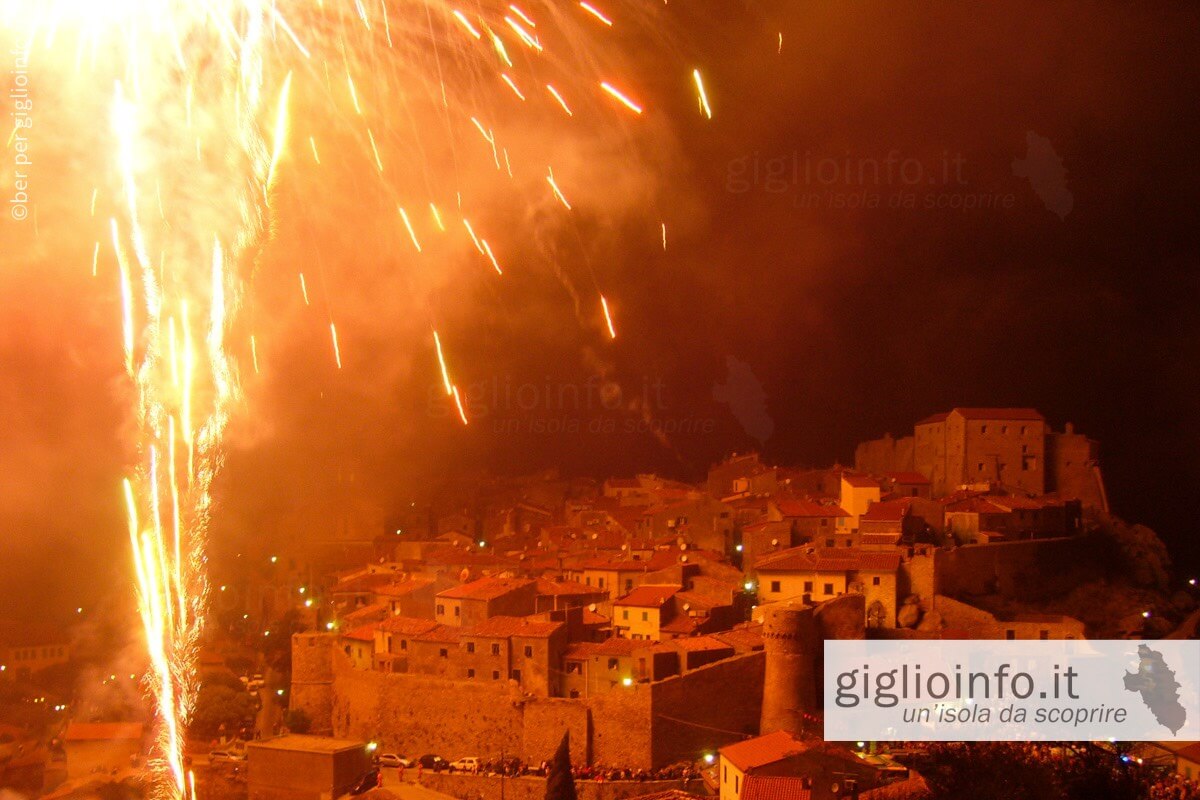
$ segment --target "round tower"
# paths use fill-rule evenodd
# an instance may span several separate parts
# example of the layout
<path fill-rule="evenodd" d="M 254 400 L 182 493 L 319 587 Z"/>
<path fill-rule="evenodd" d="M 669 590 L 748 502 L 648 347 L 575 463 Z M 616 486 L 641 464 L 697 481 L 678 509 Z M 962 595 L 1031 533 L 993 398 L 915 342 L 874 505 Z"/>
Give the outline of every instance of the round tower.
<path fill-rule="evenodd" d="M 760 730 L 762 734 L 783 730 L 798 734 L 802 732 L 804 715 L 819 709 L 818 691 L 821 648 L 820 636 L 812 607 L 798 604 L 774 607 L 765 610 L 763 629 L 765 660 L 764 686 Z"/>

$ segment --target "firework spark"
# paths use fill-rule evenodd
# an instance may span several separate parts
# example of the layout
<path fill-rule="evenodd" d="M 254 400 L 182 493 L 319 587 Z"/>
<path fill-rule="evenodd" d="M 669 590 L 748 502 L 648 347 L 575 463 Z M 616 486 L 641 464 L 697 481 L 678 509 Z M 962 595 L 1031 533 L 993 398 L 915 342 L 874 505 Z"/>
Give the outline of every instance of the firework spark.
<path fill-rule="evenodd" d="M 397 210 L 415 254 L 404 245 L 406 258 L 437 270 L 437 247 L 490 265 L 498 277 L 505 273 L 497 254 L 525 269 L 525 253 L 502 237 L 506 232 L 480 205 L 500 203 L 489 193 L 470 192 L 484 180 L 502 182 L 515 198 L 534 180 L 574 217 L 588 212 L 590 188 L 529 159 L 529 143 L 513 133 L 513 114 L 528 115 L 535 130 L 551 120 L 570 136 L 592 135 L 592 120 L 614 119 L 614 139 L 644 112 L 636 77 L 622 72 L 604 37 L 652 13 L 637 3 L 609 0 L 613 15 L 588 2 L 541 0 L 525 7 L 488 0 L 457 8 L 445 0 L 396 0 L 372 5 L 353 0 L 110 0 L 0 0 L 0 18 L 46 48 L 44 60 L 72 73 L 79 100 L 104 96 L 112 130 L 98 135 L 95 176 L 88 183 L 88 218 L 102 208 L 117 265 L 125 368 L 135 389 L 141 463 L 123 484 L 140 611 L 151 666 L 146 680 L 159 708 L 158 735 L 152 765 L 162 793 L 176 799 L 191 795 L 181 747 L 195 697 L 195 656 L 207 598 L 204 564 L 212 482 L 222 464 L 221 440 L 231 408 L 240 396 L 237 371 L 225 342 L 245 291 L 240 274 L 277 227 L 264 224 L 295 194 L 306 194 L 308 207 L 320 205 L 322 182 L 339 167 L 387 201 L 372 212 L 394 230 Z M 468 410 L 435 330 L 434 343 L 446 397 L 465 426 Z M 311 299 L 305 274 L 294 266 L 305 307 L 330 294 L 329 276 L 320 263 L 303 266 L 317 271 L 321 294 Z M 253 333 L 237 331 L 239 345 L 258 374 L 261 343 Z M 327 325 L 335 366 L 344 367 L 337 323 L 328 312 L 314 327 Z M 449 142 L 452 159 L 427 156 L 432 139 Z M 599 295 L 609 337 L 617 336 L 609 302 Z M 712 116 L 698 70 L 693 73 L 703 112 Z M 303 168 L 316 183 L 289 191 Z M 305 138 L 313 161 L 291 157 Z M 92 252 L 92 274 L 98 273 L 100 244 Z M 428 205 L 430 217 L 408 212 Z M 556 145 L 556 132 L 538 141 Z"/>

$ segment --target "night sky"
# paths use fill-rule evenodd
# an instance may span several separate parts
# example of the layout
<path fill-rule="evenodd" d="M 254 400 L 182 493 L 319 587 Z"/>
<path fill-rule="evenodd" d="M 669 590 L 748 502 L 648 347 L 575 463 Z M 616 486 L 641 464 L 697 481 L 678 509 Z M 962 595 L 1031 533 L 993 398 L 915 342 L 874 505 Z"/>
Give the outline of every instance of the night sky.
<path fill-rule="evenodd" d="M 779 464 L 850 463 L 857 440 L 910 432 L 915 419 L 956 406 L 1030 406 L 1099 440 L 1109 496 L 1117 514 L 1156 528 L 1184 569 L 1200 569 L 1192 512 L 1200 495 L 1198 386 L 1200 272 L 1196 234 L 1196 5 L 1094 3 L 780 4 L 674 4 L 675 34 L 627 34 L 654 135 L 628 146 L 636 180 L 605 156 L 587 173 L 610 194 L 581 192 L 576 225 L 532 234 L 544 209 L 495 217 L 521 236 L 503 281 L 438 279 L 410 289 L 390 278 L 396 253 L 325 224 L 285 221 L 257 267 L 246 314 L 265 334 L 260 377 L 243 366 L 245 401 L 230 424 L 227 467 L 218 480 L 214 535 L 224 549 L 271 547 L 288 535 L 325 536 L 332 517 L 352 506 L 390 512 L 452 477 L 482 471 L 509 476 L 547 468 L 596 477 L 650 470 L 694 481 L 729 451 L 757 448 Z M 127 568 L 118 482 L 133 452 L 112 285 L 97 289 L 89 273 L 91 244 L 48 243 L 7 219 L 0 226 L 0 349 L 5 557 L 0 560 L 0 606 L 64 609 L 103 595 Z M 345 370 L 330 365 L 327 321 L 307 319 L 295 285 L 296 263 L 315 260 L 345 344 Z M 431 306 L 466 391 L 473 422 L 464 429 L 444 400 L 430 339 Z M 746 425 L 713 392 L 732 378 L 739 398 L 762 392 L 765 413 Z M 690 64 L 703 64 L 715 119 L 700 118 L 690 84 Z M 594 299 L 599 290 L 611 300 L 619 338 L 609 343 Z M 339 213 L 353 212 L 354 186 L 334 185 Z M 289 202 L 317 208 L 324 195 L 296 191 Z M 40 193 L 54 194 L 54 176 L 42 175 Z"/>

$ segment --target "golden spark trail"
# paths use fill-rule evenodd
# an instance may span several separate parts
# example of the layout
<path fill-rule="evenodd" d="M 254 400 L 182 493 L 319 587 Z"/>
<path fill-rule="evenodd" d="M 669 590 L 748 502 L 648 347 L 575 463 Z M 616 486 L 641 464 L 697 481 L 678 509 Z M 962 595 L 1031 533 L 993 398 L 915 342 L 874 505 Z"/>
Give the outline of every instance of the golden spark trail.
<path fill-rule="evenodd" d="M 616 334 L 614 324 L 607 300 L 602 293 L 600 297 L 603 312 L 606 322 L 608 331 L 611 339 L 616 339 Z"/>
<path fill-rule="evenodd" d="M 698 68 L 693 71 L 693 76 L 697 91 L 700 110 L 708 119 L 712 119 L 712 113 L 704 86 L 702 78 Z"/>

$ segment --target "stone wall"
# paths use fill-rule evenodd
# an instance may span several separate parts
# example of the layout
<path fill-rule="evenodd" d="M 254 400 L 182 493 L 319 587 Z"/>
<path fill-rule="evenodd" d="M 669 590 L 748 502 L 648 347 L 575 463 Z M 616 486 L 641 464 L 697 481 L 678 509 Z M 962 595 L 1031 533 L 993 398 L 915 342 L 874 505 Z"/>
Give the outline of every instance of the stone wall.
<path fill-rule="evenodd" d="M 515 778 L 503 778 L 503 793 L 501 789 L 502 780 L 499 776 L 425 772 L 421 784 L 435 791 L 465 800 L 545 800 L 546 782 L 544 778 L 527 776 Z M 617 800 L 669 790 L 685 788 L 698 793 L 702 791 L 700 781 L 694 781 L 687 787 L 680 781 L 594 781 L 576 780 L 575 787 L 578 800 Z"/>
<path fill-rule="evenodd" d="M 333 676 L 333 654 L 336 649 L 337 635 L 330 633 L 303 633 L 292 636 L 292 677 L 290 707 L 305 712 L 311 720 L 311 732 L 315 734 L 329 734 L 332 728 Z"/>
<path fill-rule="evenodd" d="M 467 682 L 431 676 L 354 669 L 343 652 L 328 647 L 333 677 L 330 710 L 332 735 L 378 741 L 382 750 L 412 756 L 435 753 L 450 759 L 468 755 L 489 759 L 504 755 L 535 764 L 551 758 L 565 731 L 571 731 L 573 763 L 651 769 L 681 760 L 693 760 L 723 744 L 757 732 L 761 709 L 764 662 L 763 652 L 750 653 L 716 662 L 656 683 L 635 683 L 581 699 L 531 697 L 511 682 Z"/>
<path fill-rule="evenodd" d="M 650 745 L 653 765 L 660 766 L 682 761 L 692 762 L 722 746 L 757 734 L 761 715 L 765 662 L 765 652 L 759 651 L 707 665 L 652 685 L 652 720 Z"/>
<path fill-rule="evenodd" d="M 522 752 L 523 697 L 515 685 L 507 681 L 492 683 L 453 681 L 438 677 L 353 669 L 345 655 L 335 651 L 333 655 L 335 679 L 333 688 L 332 723 L 334 735 L 341 738 L 360 738 L 379 742 L 383 751 L 400 753 L 413 757 L 432 752 L 452 760 L 467 755 L 491 758 Z"/>
<path fill-rule="evenodd" d="M 888 434 L 879 439 L 865 441 L 858 444 L 855 451 L 855 470 L 863 472 L 877 474 L 885 472 L 915 472 L 914 455 L 914 437 L 906 436 L 897 439 Z"/>
<path fill-rule="evenodd" d="M 1082 538 L 1059 538 L 965 546 L 937 551 L 935 570 L 938 594 L 952 597 L 1000 593 L 1018 601 L 1034 600 L 1060 593 L 1085 579 L 1077 571 L 1089 572 L 1093 561 Z"/>

